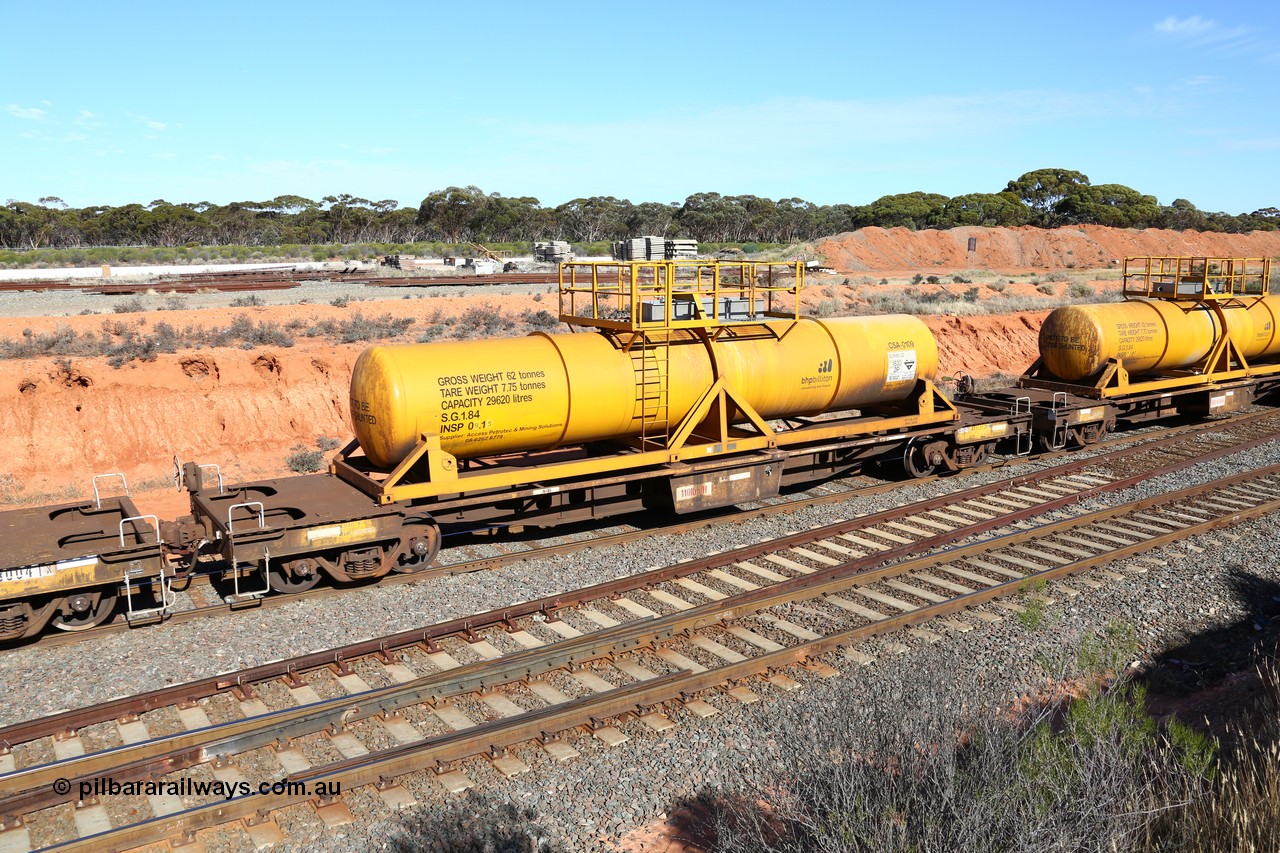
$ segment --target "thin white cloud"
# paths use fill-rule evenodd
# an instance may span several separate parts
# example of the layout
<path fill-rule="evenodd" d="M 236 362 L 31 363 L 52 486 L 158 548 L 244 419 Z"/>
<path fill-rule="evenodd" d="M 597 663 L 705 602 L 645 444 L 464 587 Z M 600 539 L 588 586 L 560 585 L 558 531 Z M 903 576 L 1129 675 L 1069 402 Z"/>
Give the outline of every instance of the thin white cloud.
<path fill-rule="evenodd" d="M 578 149 L 601 137 L 619 140 L 619 147 L 636 151 L 669 149 L 672 128 L 725 129 L 743 127 L 743 117 L 749 115 L 749 134 L 699 133 L 681 135 L 680 148 L 685 151 L 722 152 L 795 151 L 828 148 L 832 139 L 856 142 L 872 132 L 877 140 L 914 141 L 936 137 L 940 128 L 981 129 L 983 133 L 1044 126 L 1055 127 L 1071 121 L 1090 121 L 1158 114 L 1162 106 L 1155 95 L 1099 92 L 1016 91 L 963 96 L 909 98 L 898 100 L 825 100 L 809 98 L 782 98 L 759 104 L 714 108 L 660 117 L 574 122 L 508 124 L 504 131 L 529 143 Z"/>
<path fill-rule="evenodd" d="M 1248 139 L 1228 140 L 1227 145 L 1228 149 L 1243 151 L 1263 151 L 1280 150 L 1280 137 L 1271 137 L 1269 138 Z"/>
<path fill-rule="evenodd" d="M 6 110 L 15 117 L 20 119 L 41 121 L 46 117 L 46 110 L 36 107 L 23 107 L 17 104 L 11 104 L 6 105 Z"/>
<path fill-rule="evenodd" d="M 131 112 L 126 112 L 126 117 L 143 125 L 150 130 L 157 131 L 162 131 L 169 127 L 167 123 L 153 119 L 143 115 L 139 115 Z"/>
<path fill-rule="evenodd" d="M 1196 15 L 1187 18 L 1167 17 L 1153 25 L 1153 31 L 1160 37 L 1190 46 L 1238 56 L 1259 56 L 1268 62 L 1276 52 L 1276 46 L 1273 40 L 1268 39 L 1261 33 L 1243 25 L 1227 26 L 1213 20 Z"/>
<path fill-rule="evenodd" d="M 1214 30 L 1217 26 L 1216 22 L 1196 16 L 1182 19 L 1171 16 L 1155 24 L 1155 31 L 1161 33 L 1181 36 L 1198 35 Z"/>

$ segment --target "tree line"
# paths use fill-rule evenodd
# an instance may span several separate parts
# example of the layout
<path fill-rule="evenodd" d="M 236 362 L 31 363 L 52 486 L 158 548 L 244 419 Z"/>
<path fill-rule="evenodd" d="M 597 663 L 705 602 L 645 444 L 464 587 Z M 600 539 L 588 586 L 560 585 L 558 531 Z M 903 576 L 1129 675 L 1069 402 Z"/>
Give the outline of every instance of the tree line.
<path fill-rule="evenodd" d="M 549 239 L 590 242 L 648 234 L 688 238 L 715 243 L 791 243 L 872 226 L 945 229 L 965 225 L 1054 227 L 1087 224 L 1127 228 L 1147 227 L 1236 233 L 1280 228 L 1280 211 L 1275 206 L 1240 214 L 1201 211 L 1184 198 L 1162 206 L 1156 198 L 1120 184 L 1092 184 L 1081 171 L 1042 168 L 1022 175 L 997 193 L 973 193 L 953 197 L 920 191 L 887 195 L 865 205 L 818 205 L 800 198 L 772 199 L 750 195 L 726 196 L 712 192 L 691 194 L 683 203 L 634 202 L 609 196 L 578 198 L 551 208 L 532 197 L 508 197 L 472 186 L 450 187 L 429 193 L 417 208 L 400 206 L 395 200 L 374 201 L 346 194 L 315 199 L 286 194 L 267 201 L 172 203 L 162 199 L 146 204 L 71 208 L 55 196 L 42 197 L 34 203 L 10 199 L 0 210 L 0 249 L 79 248 L 95 246 L 278 245 L 330 243 L 515 242 Z"/>

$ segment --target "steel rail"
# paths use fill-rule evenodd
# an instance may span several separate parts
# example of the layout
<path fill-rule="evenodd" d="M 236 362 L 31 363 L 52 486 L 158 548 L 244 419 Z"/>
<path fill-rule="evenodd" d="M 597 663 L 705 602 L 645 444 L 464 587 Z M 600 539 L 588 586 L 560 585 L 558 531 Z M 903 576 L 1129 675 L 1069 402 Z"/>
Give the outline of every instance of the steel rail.
<path fill-rule="evenodd" d="M 420 582 L 434 577 L 490 570 L 523 561 L 573 553 L 587 548 L 608 547 L 655 536 L 680 534 L 724 524 L 737 524 L 756 518 L 787 514 L 809 507 L 828 505 L 892 491 L 905 486 L 939 481 L 957 475 L 939 473 L 925 478 L 890 482 L 790 500 L 784 502 L 676 522 L 672 524 L 620 532 L 583 540 L 570 541 L 440 565 L 420 573 L 386 575 L 377 584 L 383 587 Z M 1189 436 L 1196 439 L 1206 424 L 1201 423 L 1172 428 L 1154 437 L 1132 436 L 1117 437 L 1082 449 L 1057 451 L 1032 456 L 1001 459 L 957 473 L 959 478 L 1072 455 L 1081 451 L 1125 444 L 1130 446 L 1050 468 L 1025 476 L 1061 476 L 1069 465 L 1088 467 L 1148 451 L 1160 451 L 1165 444 L 1174 444 Z M 346 587 L 323 586 L 302 592 L 268 596 L 252 607 L 233 606 L 224 602 L 172 613 L 159 624 L 173 625 L 240 612 L 252 613 L 284 606 L 296 601 L 318 601 L 350 593 Z M 82 642 L 133 629 L 128 623 L 118 619 L 84 631 L 45 633 L 32 643 L 48 648 Z M 1280 418 L 1280 414 L 1271 409 L 1237 415 L 1213 424 L 1218 428 L 1245 426 L 1269 418 Z M 964 500 L 967 490 L 949 495 L 951 499 Z M 191 580 L 203 579 L 205 575 L 194 575 Z M 0 744 L 4 733 L 0 728 Z"/>
<path fill-rule="evenodd" d="M 0 750 L 41 737 L 70 732 L 90 725 L 183 702 L 193 701 L 231 689 L 328 666 L 344 667 L 347 660 L 423 644 L 434 650 L 435 640 L 452 635 L 474 636 L 476 631 L 500 625 L 510 626 L 514 619 L 539 614 L 552 618 L 557 610 L 631 591 L 869 526 L 1043 480 L 1099 463 L 1095 457 L 1064 465 L 843 521 L 594 585 L 382 637 L 268 663 L 234 673 L 226 673 L 102 703 L 0 728 Z M 1192 458 L 1181 458 L 1158 468 L 1015 511 L 858 559 L 861 568 L 907 557 L 921 549 L 935 548 L 1076 503 L 1086 498 L 1111 492 L 1203 462 L 1240 452 L 1276 440 L 1276 436 L 1268 435 Z M 1108 458 L 1130 456 L 1131 447 Z"/>
<path fill-rule="evenodd" d="M 722 622 L 802 598 L 811 598 L 999 549 L 1176 501 L 1182 493 L 1156 495 L 1123 507 L 1111 508 L 929 555 L 887 565 L 886 554 L 876 554 L 672 614 L 662 617 L 640 619 L 542 647 L 513 653 L 493 661 L 480 661 L 403 683 L 201 729 L 167 736 L 22 770 L 0 778 L 0 786 L 21 785 L 23 791 L 66 777 L 75 784 L 114 766 L 112 778 L 119 781 L 147 778 L 207 760 L 213 755 L 262 747 L 281 735 L 292 736 L 386 712 L 430 698 L 443 698 L 507 683 L 572 664 L 578 664 L 651 643 L 694 628 Z M 1016 521 L 1045 514 L 1046 506 L 1037 505 L 994 521 L 980 523 L 945 535 L 952 540 Z M 0 815 L 10 816 L 32 810 L 27 798 L 0 799 Z M 1096 495 L 1081 493 L 1063 497 L 1053 509 Z M 72 798 L 38 798 L 43 808 Z M 1250 479 L 1265 475 L 1250 472 L 1236 479 Z M 925 543 L 915 543 L 896 550 L 905 551 Z M 1198 486 L 1183 491 L 1194 495 Z"/>
<path fill-rule="evenodd" d="M 1246 508 L 1228 509 L 1224 514 L 1109 551 L 1034 572 L 1023 577 L 793 646 L 701 672 L 684 670 L 476 726 L 287 775 L 287 782 L 340 782 L 348 788 L 384 783 L 405 773 L 503 748 L 602 718 L 608 718 L 797 663 L 874 635 L 890 632 L 1025 590 L 1029 583 L 1059 579 L 1230 524 L 1280 510 L 1280 496 Z M 620 634 L 619 645 L 630 647 L 695 628 L 734 618 L 801 597 L 812 598 L 884 577 L 995 550 L 1029 538 L 1037 538 L 1201 496 L 1280 473 L 1280 464 L 1252 471 L 1065 520 L 865 574 L 828 578 L 818 583 L 811 577 L 793 578 L 786 593 L 775 586 L 734 597 L 735 606 L 715 602 L 658 620 L 646 619 L 603 632 Z M 248 796 L 201 806 L 57 845 L 58 850 L 92 849 L 103 843 L 127 847 L 192 833 L 237 819 L 251 819 L 264 813 L 260 801 Z M 488 687 L 494 682 L 455 675 L 457 693 Z M 308 795 L 282 795 L 273 800 L 270 811 L 316 798 Z M 343 721 L 363 718 L 388 709 L 356 707 Z M 510 661 L 510 681 L 527 677 Z M 591 636 L 565 641 L 587 647 Z M 369 693 L 391 693 L 394 687 Z"/>

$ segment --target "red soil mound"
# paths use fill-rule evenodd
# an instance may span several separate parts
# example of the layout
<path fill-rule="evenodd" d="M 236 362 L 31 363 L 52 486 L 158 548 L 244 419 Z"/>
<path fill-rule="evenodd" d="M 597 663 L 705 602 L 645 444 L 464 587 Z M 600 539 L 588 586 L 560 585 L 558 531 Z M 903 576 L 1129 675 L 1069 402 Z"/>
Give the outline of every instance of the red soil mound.
<path fill-rule="evenodd" d="M 914 231 L 904 228 L 868 228 L 816 241 L 815 248 L 831 266 L 844 273 L 849 272 L 943 268 L 962 269 L 968 265 L 967 243 L 970 237 L 978 239 L 974 265 L 981 269 L 1015 270 L 1026 269 L 1078 269 L 1105 268 L 1126 256 L 1280 257 L 1280 231 L 1243 234 L 1222 234 L 1154 229 L 1133 230 L 1086 226 L 1048 230 L 1029 227 L 1005 228 L 962 227 L 943 231 L 935 230 Z"/>
<path fill-rule="evenodd" d="M 52 358 L 0 361 L 0 459 L 0 503 L 51 503 L 71 493 L 86 495 L 92 474 L 119 470 L 146 493 L 140 505 L 170 518 L 184 511 L 180 494 L 158 489 L 171 474 L 173 457 L 220 464 L 229 481 L 288 474 L 285 458 L 296 444 L 314 448 L 317 437 L 330 436 L 345 443 L 350 435 L 347 400 L 351 368 L 364 344 L 334 345 L 301 336 L 294 347 L 222 348 L 183 352 L 114 370 L 101 358 L 74 358 L 69 368 Z M 1043 266 L 1097 267 L 1119 257 L 1136 254 L 1280 255 L 1280 234 L 1208 235 L 1162 231 L 1119 231 L 1088 227 L 1047 232 L 1028 228 L 910 232 L 905 229 L 869 229 L 824 240 L 818 246 L 840 270 L 964 268 L 967 236 L 978 236 L 981 266 L 1008 269 Z M 968 318 L 934 314 L 923 318 L 938 338 L 943 376 L 964 371 L 979 377 L 1020 373 L 1036 356 L 1036 336 L 1045 311 Z M 532 296 L 484 296 L 361 303 L 365 314 L 391 313 L 423 320 L 440 311 L 461 315 L 469 305 L 494 304 L 511 317 L 526 309 L 554 308 L 554 298 L 536 302 Z M 0 319 L 0 337 L 16 338 L 27 328 L 43 333 L 63 324 L 83 332 L 101 326 L 102 316 Z M 317 304 L 255 308 L 253 318 L 282 324 L 297 317 L 311 321 L 348 315 L 346 310 Z M 148 323 L 224 325 L 231 319 L 224 310 L 151 313 Z M 137 314 L 115 317 L 137 322 Z"/>

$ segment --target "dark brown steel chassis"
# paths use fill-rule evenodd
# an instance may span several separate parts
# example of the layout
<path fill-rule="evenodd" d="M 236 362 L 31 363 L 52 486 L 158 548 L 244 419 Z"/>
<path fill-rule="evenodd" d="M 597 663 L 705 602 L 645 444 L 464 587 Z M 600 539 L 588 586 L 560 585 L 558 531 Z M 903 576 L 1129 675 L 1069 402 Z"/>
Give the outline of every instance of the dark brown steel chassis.
<path fill-rule="evenodd" d="M 1048 535 L 1280 473 L 1280 464 L 1045 525 L 898 564 L 884 565 L 896 552 L 886 552 L 663 617 L 639 620 L 554 644 L 428 676 L 406 684 L 387 687 L 271 715 L 278 724 L 263 732 L 246 731 L 262 721 L 247 720 L 215 727 L 235 734 L 196 746 L 187 746 L 111 769 L 113 779 L 150 778 L 209 759 L 214 754 L 253 749 L 278 739 L 316 731 L 328 725 L 354 721 L 418 702 L 489 688 L 542 672 L 644 646 L 691 629 L 731 619 L 799 598 L 809 598 Z M 330 764 L 288 779 L 292 781 L 340 780 L 349 787 L 386 783 L 398 775 L 538 738 L 587 722 L 633 711 L 804 660 L 862 638 L 912 625 L 1025 589 L 1029 579 L 1052 580 L 1280 508 L 1279 498 L 1108 552 L 1080 560 L 793 647 L 701 673 L 682 671 L 507 719 Z M 265 809 L 251 797 L 201 806 L 60 845 L 59 849 L 79 849 L 111 838 L 113 845 L 132 846 L 266 813 L 314 797 L 282 796 Z M 934 538 L 948 539 L 1045 513 L 1099 493 L 1116 491 L 1164 471 L 1129 478 Z M 36 789 L 0 804 L 2 814 L 21 814 L 71 799 Z M 176 735 L 167 742 L 198 741 L 202 732 Z M 27 784 L 39 785 L 48 781 L 33 773 Z M 928 540 L 895 551 L 926 548 Z M 757 546 L 735 552 L 735 558 L 765 546 Z M 112 750 L 113 758 L 131 749 Z"/>
<path fill-rule="evenodd" d="M 979 487 L 860 518 L 815 529 L 693 561 L 589 587 L 567 595 L 553 596 L 352 646 L 265 665 L 243 672 L 233 679 L 220 676 L 49 717 L 0 729 L 0 744 L 6 746 L 179 702 L 192 700 L 233 687 L 245 688 L 254 683 L 328 665 L 344 671 L 346 658 L 377 654 L 423 642 L 432 650 L 435 638 L 459 634 L 474 638 L 476 630 L 502 624 L 510 627 L 515 618 L 541 613 L 552 619 L 557 609 L 625 592 L 863 527 L 900 516 L 906 511 L 911 514 L 1020 485 L 1057 476 L 1097 463 L 1096 459 L 1082 460 L 1025 477 Z M 1274 440 L 1268 436 L 1184 460 L 994 519 L 970 525 L 917 542 L 856 560 L 811 576 L 769 587 L 765 590 L 790 589 L 796 583 L 867 568 L 908 557 L 922 549 L 935 548 L 1098 495 L 1128 487 L 1143 480 Z M 1116 452 L 1112 457 L 1128 456 L 1147 445 Z"/>
<path fill-rule="evenodd" d="M 734 523 L 802 508 L 850 500 L 899 488 L 903 482 L 888 482 L 873 486 L 806 498 L 739 511 L 730 516 L 709 516 L 655 528 L 616 533 L 585 541 L 574 541 L 439 566 L 428 572 L 412 574 L 389 574 L 378 581 L 381 586 L 420 582 L 438 574 L 459 574 L 491 569 L 528 559 L 543 558 L 573 552 L 586 547 L 606 547 L 656 535 L 672 535 L 727 522 Z M 1203 430 L 1206 424 L 1193 424 L 1169 430 L 1156 439 L 1144 441 L 1143 436 L 1127 436 L 1104 441 L 1085 450 L 1098 449 L 1112 443 L 1144 442 L 1131 447 L 1076 461 L 993 485 L 1005 487 L 1032 482 L 1153 449 Z M 75 643 L 131 629 L 127 623 L 118 620 L 83 632 L 45 633 L 38 642 L 47 647 Z M 269 596 L 246 610 L 256 612 L 261 609 L 282 606 L 298 600 L 326 598 L 346 593 L 348 588 L 325 586 L 298 593 Z M 175 624 L 230 613 L 234 608 L 224 603 L 175 613 L 165 618 L 165 624 Z M 961 475 L 972 474 L 1076 452 L 1072 450 L 1027 457 L 1014 457 L 967 469 Z M 1216 428 L 1243 425 L 1277 415 L 1274 410 L 1263 410 L 1233 417 L 1213 424 Z M 968 490 L 947 496 L 947 500 L 959 500 L 976 491 Z M 949 475 L 933 475 L 923 479 L 907 481 L 914 484 L 933 481 Z M 922 511 L 929 507 L 919 504 Z"/>
<path fill-rule="evenodd" d="M 897 518 L 1070 473 L 1153 449 L 1153 445 L 1139 445 L 1104 455 L 1075 461 L 1020 477 L 976 487 L 728 551 L 583 588 L 349 645 L 265 664 L 239 672 L 233 678 L 220 675 L 45 717 L 39 720 L 0 728 L 0 750 L 40 737 L 72 731 L 93 724 L 209 696 L 234 686 L 240 687 L 324 666 L 344 667 L 344 660 L 391 651 L 423 643 L 432 648 L 435 638 L 460 634 L 473 638 L 477 630 L 500 625 L 511 626 L 513 619 L 540 613 L 551 619 L 556 610 L 641 588 Z M 1158 476 L 1275 441 L 1277 436 L 1269 435 L 1191 458 L 1184 458 L 1161 467 L 984 522 L 977 523 L 846 564 L 857 568 L 869 559 L 877 563 L 907 557 L 921 549 L 935 548 L 1097 495 L 1121 489 Z"/>

